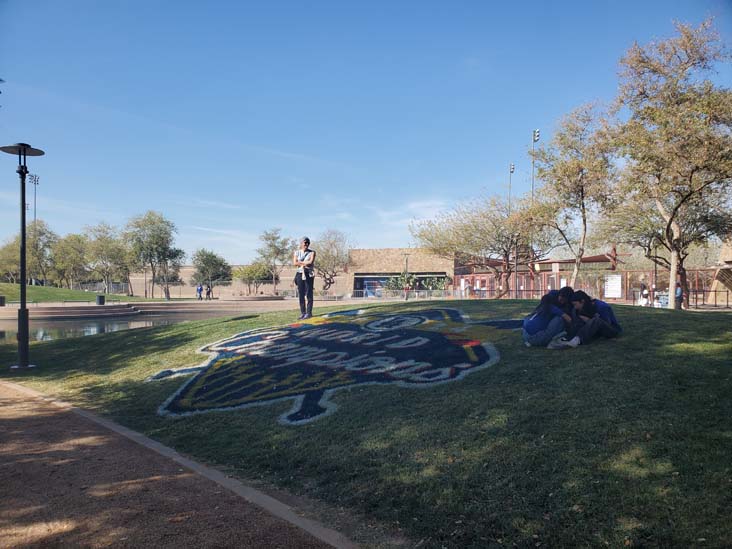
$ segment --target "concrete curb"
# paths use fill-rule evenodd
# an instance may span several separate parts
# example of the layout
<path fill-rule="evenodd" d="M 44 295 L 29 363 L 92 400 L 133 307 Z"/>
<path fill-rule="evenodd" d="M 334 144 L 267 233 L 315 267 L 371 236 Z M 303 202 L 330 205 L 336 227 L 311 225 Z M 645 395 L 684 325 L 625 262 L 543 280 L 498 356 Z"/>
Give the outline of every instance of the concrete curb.
<path fill-rule="evenodd" d="M 77 408 L 68 403 L 47 396 L 35 390 L 12 382 L 0 381 L 1 384 L 27 396 L 44 401 L 61 409 L 68 410 L 95 423 L 119 434 L 157 453 L 170 459 L 233 492 L 253 504 L 275 516 L 307 532 L 319 540 L 339 549 L 355 549 L 359 546 L 337 531 L 328 528 L 317 522 L 298 515 L 290 506 L 256 489 L 230 477 L 215 469 L 208 467 L 182 456 L 174 450 L 141 434 L 88 411 Z"/>

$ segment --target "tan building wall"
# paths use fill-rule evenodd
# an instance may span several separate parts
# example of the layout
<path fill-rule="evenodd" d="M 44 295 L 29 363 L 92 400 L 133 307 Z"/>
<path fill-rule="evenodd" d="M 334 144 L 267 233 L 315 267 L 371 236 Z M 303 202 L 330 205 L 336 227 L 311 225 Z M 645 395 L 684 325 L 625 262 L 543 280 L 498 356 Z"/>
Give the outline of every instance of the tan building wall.
<path fill-rule="evenodd" d="M 732 290 L 732 241 L 723 244 L 722 249 L 721 248 L 719 261 L 720 267 L 715 274 L 715 278 L 712 284 L 711 290 L 713 291 Z"/>
<path fill-rule="evenodd" d="M 420 249 L 410 248 L 386 248 L 384 249 L 354 249 L 350 251 L 351 264 L 347 272 L 339 275 L 328 293 L 340 295 L 351 293 L 354 289 L 354 280 L 365 275 L 388 276 L 402 274 L 408 261 L 409 273 L 427 275 L 446 275 L 454 279 L 454 261 L 439 257 Z M 171 287 L 171 298 L 195 298 L 195 286 L 189 282 L 196 269 L 189 264 L 180 268 L 180 276 L 184 284 Z M 240 281 L 235 280 L 229 286 L 214 286 L 214 296 L 225 299 L 248 295 L 248 287 Z M 152 295 L 149 271 L 146 277 L 144 273 L 133 273 L 130 278 L 134 295 L 144 296 L 147 284 L 148 296 Z M 277 288 L 278 293 L 295 290 L 293 281 L 297 268 L 288 265 L 283 268 Z M 271 294 L 273 289 L 271 283 L 259 287 L 258 293 Z M 316 294 L 322 290 L 323 286 L 322 278 L 316 277 L 315 290 Z M 162 288 L 156 284 L 155 289 L 155 297 L 162 297 Z M 233 271 L 241 265 L 232 265 Z"/>

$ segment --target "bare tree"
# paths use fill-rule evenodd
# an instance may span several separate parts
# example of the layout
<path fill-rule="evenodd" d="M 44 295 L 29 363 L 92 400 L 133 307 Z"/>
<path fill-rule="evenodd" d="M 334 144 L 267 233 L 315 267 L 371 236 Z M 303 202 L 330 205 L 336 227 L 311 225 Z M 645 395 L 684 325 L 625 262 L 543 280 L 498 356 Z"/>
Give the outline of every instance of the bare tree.
<path fill-rule="evenodd" d="M 315 266 L 317 273 L 323 280 L 323 290 L 326 291 L 333 285 L 338 274 L 346 272 L 350 263 L 350 245 L 347 237 L 343 232 L 332 229 L 328 229 L 320 235 L 316 241 L 317 259 Z"/>
<path fill-rule="evenodd" d="M 605 138 L 600 117 L 592 105 L 583 105 L 563 119 L 558 130 L 548 146 L 537 148 L 534 153 L 538 167 L 538 176 L 544 183 L 537 194 L 537 200 L 532 217 L 535 224 L 556 231 L 566 247 L 574 257 L 574 266 L 569 285 L 574 287 L 587 246 L 588 222 L 591 214 L 607 204 L 613 171 L 610 159 L 609 141 Z"/>

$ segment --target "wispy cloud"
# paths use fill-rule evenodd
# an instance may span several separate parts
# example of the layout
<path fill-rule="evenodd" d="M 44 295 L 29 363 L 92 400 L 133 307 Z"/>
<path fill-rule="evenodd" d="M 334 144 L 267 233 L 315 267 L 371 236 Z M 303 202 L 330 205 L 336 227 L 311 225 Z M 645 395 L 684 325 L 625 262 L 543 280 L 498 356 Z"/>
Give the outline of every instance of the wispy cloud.
<path fill-rule="evenodd" d="M 98 219 L 112 219 L 117 218 L 119 214 L 109 209 L 100 208 L 92 204 L 75 201 L 71 201 L 44 196 L 38 200 L 38 217 L 43 218 L 49 214 L 62 214 L 71 216 L 75 219 L 83 218 Z M 0 203 L 11 205 L 15 207 L 19 206 L 19 194 L 5 191 L 0 191 Z M 32 202 L 32 194 L 26 196 L 27 201 Z"/>
<path fill-rule="evenodd" d="M 377 218 L 381 224 L 387 226 L 404 228 L 408 227 L 411 222 L 434 217 L 442 211 L 449 205 L 443 199 L 425 199 L 423 200 L 409 202 L 399 207 L 393 208 L 384 208 L 380 206 L 366 206 Z"/>
<path fill-rule="evenodd" d="M 19 91 L 36 95 L 53 100 L 68 107 L 73 107 L 83 112 L 87 112 L 98 119 L 105 115 L 117 117 L 127 120 L 135 120 L 154 125 L 167 131 L 174 131 L 179 134 L 188 136 L 197 142 L 206 141 L 216 142 L 221 136 L 209 135 L 203 135 L 200 129 L 191 128 L 177 124 L 102 104 L 88 101 L 81 101 L 75 97 L 60 94 L 54 90 L 17 83 L 15 85 Z M 268 155 L 290 160 L 343 168 L 348 166 L 343 163 L 300 152 L 284 150 L 267 145 L 253 144 L 237 139 L 230 139 L 230 144 L 249 151 Z"/>
<path fill-rule="evenodd" d="M 259 238 L 257 234 L 235 229 L 217 227 L 195 226 L 188 226 L 181 231 L 180 239 L 189 255 L 197 248 L 209 248 L 222 255 L 231 263 L 236 264 L 249 262 L 255 256 L 255 251 L 259 244 Z"/>
<path fill-rule="evenodd" d="M 190 202 L 194 205 L 205 207 L 210 207 L 220 209 L 231 209 L 235 210 L 242 209 L 240 205 L 218 201 L 208 200 L 194 199 Z"/>

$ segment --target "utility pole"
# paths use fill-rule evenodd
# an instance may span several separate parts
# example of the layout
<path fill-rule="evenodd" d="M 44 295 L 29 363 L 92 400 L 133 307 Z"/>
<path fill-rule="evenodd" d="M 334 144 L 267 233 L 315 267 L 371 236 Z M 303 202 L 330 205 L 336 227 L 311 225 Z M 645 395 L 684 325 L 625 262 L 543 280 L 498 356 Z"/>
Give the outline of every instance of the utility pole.
<path fill-rule="evenodd" d="M 534 201 L 534 169 L 535 161 L 534 159 L 535 143 L 539 141 L 540 137 L 540 129 L 534 129 L 532 135 L 532 173 L 531 188 L 531 192 L 532 206 Z"/>

